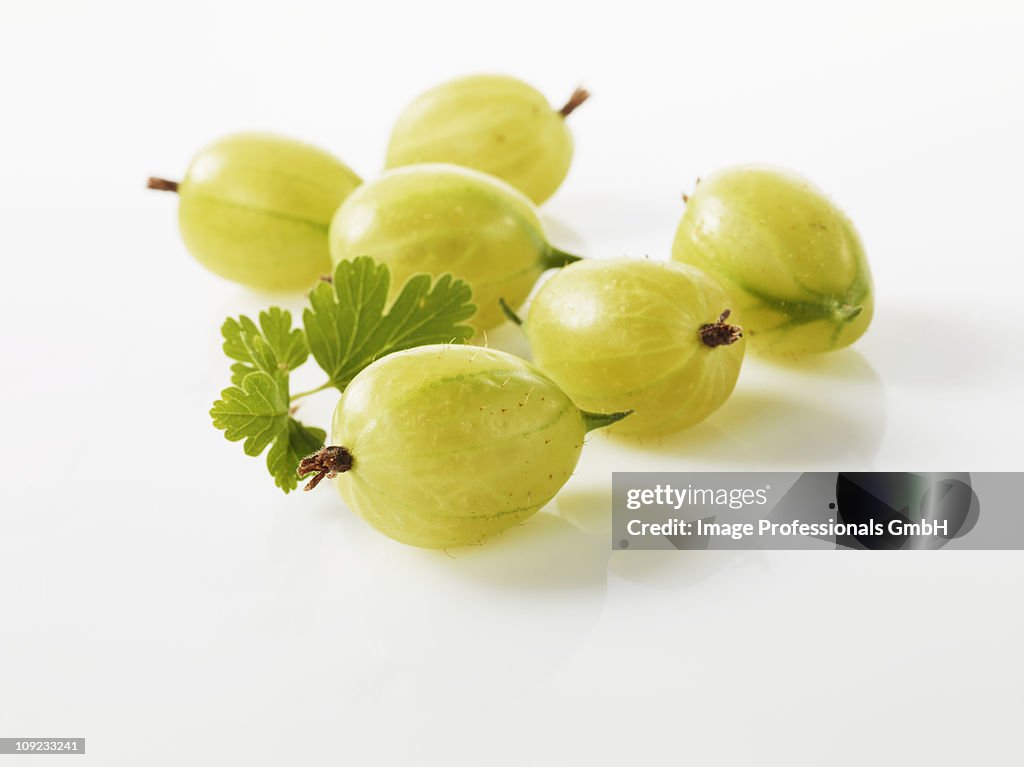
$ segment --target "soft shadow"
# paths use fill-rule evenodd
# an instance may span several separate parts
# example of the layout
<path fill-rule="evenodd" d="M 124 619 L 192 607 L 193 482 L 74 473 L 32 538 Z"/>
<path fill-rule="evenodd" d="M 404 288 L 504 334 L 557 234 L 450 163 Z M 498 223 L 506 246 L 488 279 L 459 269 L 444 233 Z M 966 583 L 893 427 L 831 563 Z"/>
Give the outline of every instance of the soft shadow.
<path fill-rule="evenodd" d="M 850 382 L 856 382 L 880 387 L 881 383 L 878 373 L 861 353 L 855 349 L 847 348 L 827 353 L 792 356 L 780 356 L 761 354 L 752 357 L 749 362 L 775 368 L 781 371 L 814 376 L 818 378 L 830 378 Z"/>
<path fill-rule="evenodd" d="M 395 542 L 380 534 L 347 508 L 329 487 L 315 499 L 302 494 L 283 499 L 274 519 L 274 530 L 268 541 L 268 552 L 290 576 L 304 583 L 303 590 L 328 575 L 333 560 L 344 561 L 354 556 L 372 561 L 375 569 L 399 573 L 417 572 L 424 579 L 458 581 L 463 588 L 508 591 L 587 592 L 604 593 L 605 567 L 610 552 L 608 519 L 599 535 L 583 529 L 558 516 L 554 502 L 519 525 L 492 537 L 482 544 L 442 550 L 423 549 Z M 610 491 L 603 499 L 604 506 L 610 505 Z"/>
<path fill-rule="evenodd" d="M 474 709 L 479 698 L 500 689 L 503 695 L 533 694 L 574 654 L 601 617 L 606 599 L 607 560 L 610 553 L 606 536 L 592 536 L 550 513 L 540 512 L 521 526 L 514 528 L 478 547 L 462 547 L 445 553 L 417 550 L 395 544 L 369 562 L 368 583 L 349 618 L 392 672 L 395 693 L 415 701 L 429 701 L 431 706 L 461 711 Z"/>
<path fill-rule="evenodd" d="M 557 498 L 557 509 L 560 517 L 599 540 L 605 554 L 606 572 L 636 583 L 660 589 L 694 585 L 706 579 L 722 568 L 746 562 L 757 552 L 726 551 L 612 551 L 610 537 L 612 522 L 612 507 L 611 486 L 601 490 L 590 489 L 577 491 L 567 487 Z"/>
<path fill-rule="evenodd" d="M 728 431 L 717 425 L 722 421 L 728 422 L 728 412 L 737 406 L 742 407 L 744 395 L 735 393 L 727 403 L 707 420 L 682 431 L 667 435 L 649 436 L 624 436 L 608 435 L 607 438 L 621 448 L 643 456 L 643 465 L 636 465 L 636 470 L 661 471 L 740 470 L 756 463 L 756 456 L 745 443 L 738 439 L 734 431 Z M 678 462 L 680 457 L 686 458 L 686 463 L 682 465 Z"/>
<path fill-rule="evenodd" d="M 606 549 L 610 554 L 610 538 L 612 511 L 612 494 L 609 476 L 608 486 L 599 488 L 577 489 L 571 485 L 563 489 L 549 507 L 560 518 L 588 535 L 602 539 Z"/>
<path fill-rule="evenodd" d="M 697 427 L 659 438 L 655 445 L 650 439 L 616 437 L 616 441 L 632 441 L 639 452 L 655 449 L 676 458 L 690 459 L 688 463 L 677 466 L 675 470 L 692 471 L 713 465 L 713 470 L 782 470 L 803 471 L 826 466 L 859 467 L 872 460 L 879 447 L 884 428 L 884 410 L 874 408 L 867 416 L 857 417 L 795 399 L 790 395 L 773 392 L 744 392 L 736 392 L 713 426 Z"/>
<path fill-rule="evenodd" d="M 869 468 L 879 448 L 886 424 L 885 391 L 879 376 L 862 355 L 852 349 L 830 354 L 793 360 L 748 358 L 738 387 L 727 403 L 704 423 L 661 439 L 656 448 L 679 457 L 690 457 L 699 463 L 711 459 L 719 470 L 737 469 L 742 470 L 770 469 L 804 471 L 817 468 L 844 469 Z"/>
<path fill-rule="evenodd" d="M 732 407 L 718 423 L 719 428 L 734 435 L 752 462 L 751 468 L 787 469 L 801 471 L 824 467 L 860 467 L 871 461 L 877 453 L 884 429 L 885 417 L 881 402 L 873 402 L 867 407 L 851 407 L 849 413 L 841 411 L 842 402 L 838 407 L 823 406 L 798 399 L 793 395 L 767 391 L 738 393 Z"/>
<path fill-rule="evenodd" d="M 602 535 L 595 535 L 580 528 L 553 513 L 542 510 L 521 525 L 510 529 L 479 546 L 462 547 L 435 555 L 447 561 L 431 563 L 449 576 L 505 590 L 544 591 L 604 591 L 606 584 L 606 565 L 610 550 L 607 529 Z"/>
<path fill-rule="evenodd" d="M 872 357 L 883 371 L 887 384 L 925 386 L 938 389 L 990 379 L 1003 374 L 1001 363 L 1007 356 L 1007 328 L 1015 327 L 1016 320 L 1010 316 L 1009 307 L 979 305 L 971 309 L 944 306 L 939 308 L 886 307 L 884 312 L 879 311 L 864 342 Z"/>

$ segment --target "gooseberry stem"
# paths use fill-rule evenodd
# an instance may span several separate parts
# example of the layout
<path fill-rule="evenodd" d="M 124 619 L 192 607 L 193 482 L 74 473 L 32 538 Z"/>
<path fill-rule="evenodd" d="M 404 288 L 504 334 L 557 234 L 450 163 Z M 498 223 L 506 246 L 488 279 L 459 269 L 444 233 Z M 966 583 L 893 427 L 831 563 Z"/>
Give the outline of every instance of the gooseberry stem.
<path fill-rule="evenodd" d="M 577 87 L 573 92 L 567 102 L 561 108 L 558 112 L 563 118 L 567 117 L 587 100 L 591 95 L 589 91 L 582 87 Z"/>
<path fill-rule="evenodd" d="M 290 395 L 290 400 L 294 400 L 314 394 L 332 387 L 332 381 L 328 381 L 323 384 L 315 388 Z"/>
<path fill-rule="evenodd" d="M 625 418 L 635 411 L 632 410 L 610 413 L 597 413 L 586 411 L 581 411 L 581 415 L 583 419 L 585 428 L 587 432 L 611 425 Z"/>
<path fill-rule="evenodd" d="M 698 333 L 702 342 L 710 348 L 714 348 L 725 345 L 730 345 L 738 341 L 743 335 L 743 331 L 739 326 L 727 324 L 726 321 L 731 313 L 731 309 L 725 309 L 721 314 L 717 322 L 704 324 L 699 328 Z"/>
<path fill-rule="evenodd" d="M 542 260 L 542 265 L 544 269 L 561 268 L 573 263 L 583 260 L 582 257 L 574 255 L 558 249 L 550 245 L 548 251 Z"/>
<path fill-rule="evenodd" d="M 353 456 L 345 447 L 337 446 L 326 446 L 316 453 L 302 459 L 298 465 L 297 472 L 300 478 L 311 474 L 315 474 L 304 487 L 303 491 L 309 491 L 313 489 L 325 478 L 334 478 L 337 474 L 349 471 L 353 465 Z"/>
<path fill-rule="evenodd" d="M 506 317 L 508 319 L 518 326 L 522 326 L 523 321 L 513 309 L 509 305 L 504 298 L 499 298 L 499 304 L 502 311 Z"/>
<path fill-rule="evenodd" d="M 147 182 L 147 188 L 152 190 L 172 192 L 177 192 L 179 187 L 179 183 L 175 181 L 156 177 L 150 177 Z"/>

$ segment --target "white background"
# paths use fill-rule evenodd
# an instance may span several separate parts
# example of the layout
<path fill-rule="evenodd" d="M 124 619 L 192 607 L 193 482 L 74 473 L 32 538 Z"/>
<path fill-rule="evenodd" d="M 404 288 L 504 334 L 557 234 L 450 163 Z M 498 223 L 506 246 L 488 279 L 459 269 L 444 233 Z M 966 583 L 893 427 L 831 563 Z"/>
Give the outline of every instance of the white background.
<path fill-rule="evenodd" d="M 1024 21 L 1021 3 L 580 2 L 86 3 L 5 0 L 0 11 L 0 221 L 3 435 L 0 462 L 0 736 L 84 736 L 94 765 L 833 763 L 1017 763 L 1024 701 L 1024 553 L 610 553 L 608 506 L 612 469 L 757 469 L 1020 470 L 1024 365 L 1021 339 Z M 486 547 L 446 554 L 405 548 L 373 532 L 328 492 L 282 496 L 261 466 L 211 428 L 206 410 L 228 378 L 217 331 L 224 316 L 293 300 L 254 294 L 206 273 L 186 254 L 177 235 L 174 198 L 142 190 L 147 175 L 180 176 L 194 150 L 221 133 L 259 127 L 329 147 L 367 178 L 379 171 L 391 122 L 411 96 L 445 78 L 481 70 L 521 75 L 559 103 L 581 81 L 596 95 L 571 118 L 578 149 L 570 178 L 544 210 L 555 243 L 597 257 L 668 254 L 682 200 L 697 176 L 746 160 L 787 166 L 810 176 L 850 213 L 867 245 L 877 285 L 877 319 L 856 348 L 795 366 L 749 360 L 734 398 L 706 423 L 678 436 L 640 444 L 592 436 L 577 474 L 547 511 Z M 334 398 L 326 393 L 303 407 L 306 419 L 326 425 Z M 490 339 L 501 348 L 524 350 L 508 327 Z"/>

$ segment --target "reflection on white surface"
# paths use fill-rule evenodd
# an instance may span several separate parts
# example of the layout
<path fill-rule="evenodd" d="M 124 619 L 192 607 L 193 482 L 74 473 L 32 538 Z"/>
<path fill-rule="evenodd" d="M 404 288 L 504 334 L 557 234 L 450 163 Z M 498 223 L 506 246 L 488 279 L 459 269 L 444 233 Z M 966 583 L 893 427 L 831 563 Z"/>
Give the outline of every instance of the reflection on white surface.
<path fill-rule="evenodd" d="M 1014 321 L 1015 306 L 994 301 L 992 306 L 979 302 L 948 305 L 944 303 L 895 303 L 876 315 L 871 332 L 876 336 L 873 356 L 885 371 L 887 383 L 904 387 L 914 386 L 935 390 L 955 388 L 960 395 L 969 395 L 972 387 L 979 390 L 984 383 L 1004 374 L 1007 362 L 1024 360 L 1024 347 L 1009 331 Z M 891 343 L 878 343 L 882 337 L 892 339 Z"/>
<path fill-rule="evenodd" d="M 747 356 L 736 389 L 728 401 L 705 421 L 689 429 L 669 435 L 647 438 L 607 437 L 598 433 L 588 439 L 587 463 L 597 462 L 600 471 L 623 470 L 720 470 L 724 471 L 787 470 L 802 471 L 815 469 L 866 470 L 874 467 L 874 461 L 885 431 L 887 406 L 884 386 L 874 369 L 858 351 L 849 349 L 816 358 L 790 362 Z"/>
<path fill-rule="evenodd" d="M 279 516 L 267 544 L 276 552 L 278 576 L 274 601 L 259 619 L 268 626 L 285 618 L 298 632 L 337 637 L 340 644 L 350 644 L 356 634 L 364 654 L 357 662 L 361 668 L 379 667 L 379 694 L 393 701 L 431 701 L 431 705 L 464 709 L 496 686 L 510 695 L 522 694 L 535 686 L 568 658 L 594 627 L 604 606 L 609 552 L 606 537 L 590 535 L 550 513 L 540 512 L 526 525 L 512 529 L 485 546 L 460 548 L 447 552 L 418 550 L 384 539 L 331 498 L 314 513 L 290 511 Z M 355 556 L 363 562 L 357 584 L 348 582 L 348 563 Z M 452 612 L 452 604 L 474 607 Z"/>

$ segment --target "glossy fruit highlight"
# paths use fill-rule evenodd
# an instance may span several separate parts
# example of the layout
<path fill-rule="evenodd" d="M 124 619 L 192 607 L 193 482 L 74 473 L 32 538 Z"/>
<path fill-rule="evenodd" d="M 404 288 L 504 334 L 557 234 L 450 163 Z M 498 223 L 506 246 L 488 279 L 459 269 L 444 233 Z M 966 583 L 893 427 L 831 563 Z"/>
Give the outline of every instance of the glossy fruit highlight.
<path fill-rule="evenodd" d="M 389 143 L 386 164 L 389 168 L 427 162 L 446 162 L 476 169 L 501 178 L 524 193 L 536 204 L 542 203 L 556 191 L 568 173 L 573 154 L 573 140 L 565 119 L 589 97 L 584 89 L 577 89 L 561 109 L 553 109 L 544 96 L 531 86 L 513 77 L 497 75 L 476 75 L 446 82 L 422 94 L 403 111 L 395 126 Z"/>
<path fill-rule="evenodd" d="M 345 503 L 380 532 L 403 543 L 428 548 L 446 548 L 477 543 L 525 520 L 550 501 L 571 475 L 577 463 L 586 431 L 618 420 L 623 415 L 599 416 L 582 413 L 561 389 L 525 361 L 500 351 L 460 345 L 428 345 L 388 355 L 361 371 L 346 388 L 333 417 L 333 445 L 302 461 L 299 474 L 317 473 L 310 485 L 332 476 Z"/>
<path fill-rule="evenodd" d="M 850 345 L 866 331 L 873 314 L 872 279 L 863 247 L 851 221 L 823 193 L 804 180 L 787 172 L 757 167 L 742 167 L 723 171 L 699 182 L 679 225 L 673 248 L 673 260 L 696 266 L 717 278 L 730 292 L 755 349 L 771 353 L 796 354 L 828 351 Z"/>
<path fill-rule="evenodd" d="M 601 412 L 631 410 L 634 414 L 609 429 L 614 433 L 638 435 L 662 434 L 682 429 L 703 420 L 727 400 L 737 380 L 745 348 L 741 328 L 732 324 L 730 298 L 718 283 L 698 269 L 678 264 L 643 260 L 587 260 L 568 266 L 546 282 L 534 298 L 523 326 L 537 366 L 563 388 L 580 407 Z"/>
<path fill-rule="evenodd" d="M 547 242 L 540 219 L 530 201 L 506 183 L 477 171 L 446 164 L 426 164 L 391 170 L 356 190 L 339 208 L 330 226 L 330 252 L 334 263 L 366 255 L 388 266 L 392 274 L 391 295 L 392 299 L 412 274 L 425 273 L 437 276 L 448 272 L 470 284 L 478 313 L 471 321 L 477 330 L 488 330 L 504 321 L 499 303 L 500 297 L 518 307 L 543 271 L 579 259 L 556 249 Z"/>
<path fill-rule="evenodd" d="M 225 137 L 203 148 L 195 157 L 181 182 L 150 178 L 149 188 L 179 193 L 179 228 L 187 249 L 209 270 L 230 280 L 256 288 L 272 290 L 297 290 L 309 287 L 321 276 L 331 272 L 327 235 L 330 219 L 343 200 L 362 182 L 356 174 L 329 153 L 297 141 L 262 133 L 244 133 Z"/>

